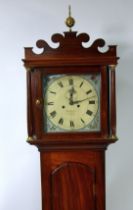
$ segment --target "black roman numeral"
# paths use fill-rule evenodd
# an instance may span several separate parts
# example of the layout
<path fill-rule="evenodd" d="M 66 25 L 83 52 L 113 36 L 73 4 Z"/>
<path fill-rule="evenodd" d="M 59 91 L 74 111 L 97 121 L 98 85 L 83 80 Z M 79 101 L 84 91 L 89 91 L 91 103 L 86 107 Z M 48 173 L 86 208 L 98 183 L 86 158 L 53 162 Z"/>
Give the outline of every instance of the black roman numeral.
<path fill-rule="evenodd" d="M 48 102 L 47 106 L 48 105 L 54 105 L 54 102 Z"/>
<path fill-rule="evenodd" d="M 84 82 L 83 80 L 80 85 L 80 89 L 81 88 Z"/>
<path fill-rule="evenodd" d="M 90 115 L 91 116 L 93 112 L 89 110 L 87 110 L 86 114 Z"/>
<path fill-rule="evenodd" d="M 49 91 L 51 92 L 50 93 L 55 94 L 57 93 L 53 91 Z"/>
<path fill-rule="evenodd" d="M 91 100 L 90 102 L 89 100 L 89 104 L 95 104 L 95 100 Z"/>
<path fill-rule="evenodd" d="M 54 111 L 50 113 L 51 117 L 53 117 L 53 119 L 56 115 L 57 114 L 56 111 Z"/>
<path fill-rule="evenodd" d="M 58 82 L 58 84 L 62 89 L 63 87 L 63 83 L 62 82 Z"/>
<path fill-rule="evenodd" d="M 60 118 L 58 122 L 60 125 L 63 125 L 64 120 L 62 119 L 64 118 Z"/>
<path fill-rule="evenodd" d="M 73 85 L 73 79 L 69 79 L 69 85 Z"/>
<path fill-rule="evenodd" d="M 74 122 L 72 121 L 70 121 L 70 126 L 71 128 L 75 127 Z"/>
<path fill-rule="evenodd" d="M 91 93 L 93 91 L 91 89 L 86 92 L 87 95 Z"/>
<path fill-rule="evenodd" d="M 84 124 L 85 123 L 83 119 L 81 117 L 81 122 Z"/>

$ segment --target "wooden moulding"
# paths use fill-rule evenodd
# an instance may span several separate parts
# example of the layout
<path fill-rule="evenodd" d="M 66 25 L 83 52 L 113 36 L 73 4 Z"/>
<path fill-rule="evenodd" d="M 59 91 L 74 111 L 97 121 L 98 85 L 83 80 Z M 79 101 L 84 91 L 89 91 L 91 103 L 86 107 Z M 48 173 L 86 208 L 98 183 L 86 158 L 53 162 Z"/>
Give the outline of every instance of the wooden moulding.
<path fill-rule="evenodd" d="M 76 149 L 80 148 L 97 149 L 106 149 L 109 144 L 113 143 L 117 140 L 116 133 L 116 114 L 115 91 L 115 74 L 114 70 L 111 70 L 111 74 L 107 75 L 108 66 L 114 68 L 116 66 L 118 58 L 116 55 L 116 45 L 108 46 L 108 50 L 105 52 L 100 52 L 99 49 L 105 46 L 105 41 L 102 39 L 98 39 L 94 41 L 90 47 L 84 47 L 81 43 L 87 43 L 90 39 L 89 35 L 85 33 L 79 34 L 76 32 L 64 32 L 64 34 L 54 34 L 52 37 L 52 41 L 55 43 L 59 43 L 59 47 L 55 48 L 50 47 L 46 41 L 42 40 L 37 41 L 36 46 L 44 51 L 40 54 L 33 53 L 33 47 L 25 48 L 25 55 L 24 64 L 27 70 L 27 88 L 28 128 L 28 143 L 38 146 L 39 150 L 44 149 L 49 150 L 50 148 L 54 150 L 67 149 Z M 96 71 L 100 72 L 102 76 L 101 107 L 101 112 L 102 126 L 101 133 L 81 133 L 71 134 L 67 133 L 63 134 L 58 133 L 48 134 L 44 132 L 42 127 L 43 121 L 43 103 L 40 103 L 43 101 L 42 84 L 42 76 L 53 73 L 55 74 L 60 73 L 60 74 L 67 73 L 87 73 L 92 71 Z M 108 87 L 109 77 L 112 85 Z M 39 104 L 35 103 L 40 100 Z"/>
<path fill-rule="evenodd" d="M 101 48 L 105 46 L 105 42 L 103 39 L 99 39 L 95 40 L 91 46 L 86 48 L 81 44 L 89 41 L 90 39 L 89 35 L 85 33 L 77 34 L 77 32 L 64 32 L 64 34 L 54 34 L 52 37 L 52 41 L 55 43 L 59 43 L 59 45 L 57 48 L 53 48 L 49 46 L 47 42 L 43 40 L 38 40 L 36 44 L 38 48 L 44 49 L 42 50 L 44 51 L 40 54 L 35 54 L 32 47 L 25 48 L 25 59 L 23 59 L 26 68 L 31 67 L 31 68 L 45 66 L 61 66 L 61 65 L 65 66 L 80 65 L 80 66 L 85 65 L 102 65 L 117 64 L 116 49 L 116 45 L 108 46 L 108 50 L 104 53 L 99 51 L 99 48 Z"/>
<path fill-rule="evenodd" d="M 96 39 L 91 46 L 86 48 L 81 44 L 90 40 L 89 35 L 84 33 L 80 34 L 76 32 L 64 32 L 64 34 L 54 34 L 52 37 L 52 41 L 60 45 L 56 48 L 50 47 L 46 41 L 42 40 L 37 41 L 37 47 L 43 49 L 42 54 L 36 54 L 33 52 L 33 48 L 25 48 L 25 55 L 24 64 L 27 70 L 27 98 L 28 120 L 28 135 L 27 142 L 32 145 L 36 145 L 40 152 L 41 164 L 41 176 L 42 198 L 42 210 L 68 210 L 72 209 L 79 210 L 83 209 L 86 210 L 90 209 L 97 210 L 105 210 L 105 151 L 109 144 L 117 142 L 116 131 L 116 112 L 115 89 L 115 74 L 114 67 L 117 63 L 118 58 L 116 55 L 116 45 L 108 46 L 108 50 L 103 53 L 98 50 L 106 45 L 103 39 Z M 65 74 L 97 73 L 101 73 L 101 103 L 100 107 L 101 119 L 101 128 L 99 132 L 95 132 L 53 133 L 48 133 L 44 131 L 43 123 L 43 107 L 46 105 L 43 102 L 42 79 L 49 74 Z"/>
<path fill-rule="evenodd" d="M 87 141 L 89 142 L 82 144 L 84 143 L 76 143 L 75 141 L 75 144 L 70 144 L 70 142 L 67 144 L 60 144 L 57 142 L 52 143 L 54 144 L 48 144 L 50 143 L 40 140 L 35 140 L 34 138 L 30 138 L 27 142 L 32 145 L 36 145 L 38 147 L 39 151 L 55 151 L 70 150 L 68 151 L 73 150 L 80 150 L 78 149 L 82 150 L 86 149 L 91 150 L 106 150 L 109 144 L 115 143 L 118 140 L 117 137 L 113 138 L 110 137 L 110 138 L 103 139 L 99 141 L 99 139 L 90 139 L 90 141 Z"/>

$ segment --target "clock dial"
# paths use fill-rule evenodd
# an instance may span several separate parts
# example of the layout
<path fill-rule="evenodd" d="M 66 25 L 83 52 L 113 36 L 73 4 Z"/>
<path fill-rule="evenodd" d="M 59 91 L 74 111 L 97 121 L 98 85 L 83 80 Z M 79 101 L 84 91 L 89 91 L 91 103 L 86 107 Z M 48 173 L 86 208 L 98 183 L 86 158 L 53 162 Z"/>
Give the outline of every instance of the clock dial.
<path fill-rule="evenodd" d="M 68 75 L 66 76 L 59 76 L 55 78 L 48 78 L 48 82 L 46 84 L 44 95 L 44 108 L 45 118 L 47 121 L 46 125 L 47 124 L 51 125 L 53 130 L 58 131 L 71 131 L 81 131 L 85 129 L 87 132 L 90 128 L 86 129 L 86 127 L 91 126 L 91 122 L 97 117 L 99 121 L 99 110 L 99 99 L 98 92 L 94 84 L 91 80 L 89 75 L 89 79 L 86 79 L 86 76 L 74 75 Z"/>

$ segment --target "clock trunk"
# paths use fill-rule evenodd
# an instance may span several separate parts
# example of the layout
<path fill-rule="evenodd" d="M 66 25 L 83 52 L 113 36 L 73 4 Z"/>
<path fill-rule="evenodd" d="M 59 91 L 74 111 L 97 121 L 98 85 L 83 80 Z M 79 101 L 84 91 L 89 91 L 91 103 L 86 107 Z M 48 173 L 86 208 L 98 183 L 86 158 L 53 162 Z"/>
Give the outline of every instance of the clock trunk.
<path fill-rule="evenodd" d="M 57 151 L 41 152 L 41 165 L 42 187 L 42 206 L 43 210 L 47 209 L 48 210 L 60 210 L 58 209 L 67 210 L 105 210 L 105 176 L 104 151 L 93 151 L 84 149 L 86 150 L 61 151 Z"/>

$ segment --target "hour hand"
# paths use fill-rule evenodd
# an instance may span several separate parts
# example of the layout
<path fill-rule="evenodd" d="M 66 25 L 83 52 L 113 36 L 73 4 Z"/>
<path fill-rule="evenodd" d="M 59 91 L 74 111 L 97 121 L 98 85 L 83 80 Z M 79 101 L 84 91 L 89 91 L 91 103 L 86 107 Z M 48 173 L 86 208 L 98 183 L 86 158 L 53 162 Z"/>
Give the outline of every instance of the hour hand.
<path fill-rule="evenodd" d="M 73 100 L 73 104 L 77 104 L 84 101 L 89 99 L 90 98 L 85 98 L 85 99 L 74 101 Z"/>
<path fill-rule="evenodd" d="M 81 100 L 73 101 L 73 104 L 77 104 L 86 100 L 88 100 L 95 97 L 95 95 L 92 96 Z"/>

